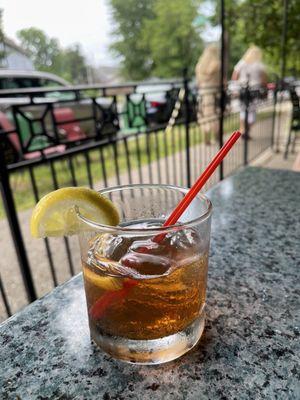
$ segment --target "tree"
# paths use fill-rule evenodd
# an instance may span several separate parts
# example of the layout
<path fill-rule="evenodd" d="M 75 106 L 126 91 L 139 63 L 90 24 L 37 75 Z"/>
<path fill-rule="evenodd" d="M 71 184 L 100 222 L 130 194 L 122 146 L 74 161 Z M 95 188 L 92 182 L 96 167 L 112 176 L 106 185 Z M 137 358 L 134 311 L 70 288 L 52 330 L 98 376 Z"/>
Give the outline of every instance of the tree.
<path fill-rule="evenodd" d="M 165 78 L 182 76 L 183 67 L 189 67 L 193 70 L 201 52 L 203 46 L 199 31 L 195 28 L 194 21 L 197 15 L 197 10 L 199 5 L 199 1 L 191 0 L 174 0 L 170 1 L 160 0 L 156 0 L 153 10 L 156 17 L 145 21 L 144 27 L 144 42 L 149 48 L 152 60 L 153 75 Z"/>
<path fill-rule="evenodd" d="M 281 60 L 282 56 L 281 51 L 281 42 L 283 19 L 283 0 L 225 0 L 226 24 L 226 29 L 229 35 L 230 53 L 230 61 L 231 69 L 238 60 L 249 45 L 254 43 L 263 49 L 265 61 L 269 67 L 270 72 L 280 75 Z M 300 43 L 299 36 L 300 14 L 300 4 L 299 0 L 288 0 L 288 23 L 286 52 L 287 66 L 287 73 L 296 75 L 300 73 Z M 212 19 L 215 24 L 218 24 L 219 6 L 220 1 L 214 0 L 216 4 L 216 11 L 215 15 Z"/>
<path fill-rule="evenodd" d="M 17 32 L 18 37 L 24 50 L 28 53 L 33 61 L 34 65 L 38 70 L 45 71 L 50 71 L 52 72 L 55 67 L 56 60 L 60 53 L 60 49 L 58 40 L 54 38 L 50 38 L 41 30 L 37 28 L 32 27 L 27 29 L 23 29 Z"/>
<path fill-rule="evenodd" d="M 116 25 L 114 33 L 117 41 L 110 47 L 120 57 L 123 67 L 123 74 L 126 78 L 138 80 L 146 78 L 154 74 L 160 77 L 168 77 L 181 76 L 184 66 L 194 66 L 199 55 L 202 44 L 199 33 L 193 23 L 197 15 L 199 0 L 174 0 L 170 1 L 161 0 L 110 0 L 112 16 Z"/>
<path fill-rule="evenodd" d="M 81 83 L 87 83 L 87 67 L 85 57 L 82 55 L 80 46 L 77 44 L 69 47 L 62 51 L 60 55 L 61 71 L 61 75 L 67 80 L 76 84 Z"/>
<path fill-rule="evenodd" d="M 0 46 L 1 44 L 0 51 L 0 66 L 2 65 L 2 61 L 4 60 L 6 56 L 5 51 L 5 46 L 4 39 L 5 37 L 3 29 L 3 11 L 4 10 L 0 9 Z"/>
<path fill-rule="evenodd" d="M 33 61 L 35 68 L 39 70 L 54 73 L 75 84 L 82 83 L 86 83 L 87 79 L 87 67 L 85 58 L 82 53 L 79 45 L 75 44 L 65 49 L 62 49 L 57 39 L 48 37 L 42 30 L 33 27 L 17 32 L 17 36 L 21 42 L 21 46 L 27 51 Z"/>
<path fill-rule="evenodd" d="M 143 40 L 143 30 L 145 21 L 154 17 L 153 8 L 154 0 L 110 0 L 113 20 L 114 20 L 116 27 L 113 33 L 115 40 L 111 47 L 114 54 L 120 57 L 122 66 L 122 73 L 125 78 L 130 79 L 139 80 L 148 77 L 151 71 L 152 65 L 149 48 L 145 44 Z"/>
<path fill-rule="evenodd" d="M 243 38 L 248 45 L 251 42 L 250 37 L 259 46 L 265 50 L 266 60 L 270 67 L 271 71 L 280 74 L 280 68 L 282 55 L 281 52 L 281 42 L 283 19 L 283 4 L 282 0 L 273 0 L 272 2 L 265 0 L 245 0 L 240 6 L 241 12 L 243 16 L 242 29 L 244 33 Z M 300 43 L 299 36 L 300 14 L 300 4 L 299 0 L 288 0 L 288 23 L 286 52 L 287 68 L 291 74 L 293 69 L 295 73 L 300 73 Z"/>

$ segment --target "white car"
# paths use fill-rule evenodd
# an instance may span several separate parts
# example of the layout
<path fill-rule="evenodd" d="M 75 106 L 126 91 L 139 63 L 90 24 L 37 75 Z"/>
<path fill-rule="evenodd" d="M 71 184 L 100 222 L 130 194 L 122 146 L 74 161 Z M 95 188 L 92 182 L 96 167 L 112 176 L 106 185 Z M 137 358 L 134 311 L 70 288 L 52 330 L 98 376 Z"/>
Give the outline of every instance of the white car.
<path fill-rule="evenodd" d="M 67 86 L 71 85 L 68 82 L 61 78 L 56 75 L 49 73 L 37 71 L 28 71 L 10 70 L 0 69 L 0 90 L 22 89 L 37 88 L 45 88 Z"/>

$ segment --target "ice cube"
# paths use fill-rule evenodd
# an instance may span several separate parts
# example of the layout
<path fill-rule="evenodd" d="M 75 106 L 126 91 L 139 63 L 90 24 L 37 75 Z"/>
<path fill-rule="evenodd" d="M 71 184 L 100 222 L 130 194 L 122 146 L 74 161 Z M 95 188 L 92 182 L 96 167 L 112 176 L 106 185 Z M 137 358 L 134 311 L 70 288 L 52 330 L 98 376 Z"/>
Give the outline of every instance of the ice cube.
<path fill-rule="evenodd" d="M 131 271 L 130 276 L 138 278 L 153 278 L 162 276 L 168 274 L 171 270 L 172 265 L 169 259 L 163 256 L 156 255 L 152 254 L 135 252 L 129 252 L 124 255 L 120 261 L 122 265 L 126 268 Z"/>
<path fill-rule="evenodd" d="M 119 261 L 121 257 L 125 255 L 128 250 L 129 247 L 133 241 L 133 239 L 128 237 L 118 236 L 111 236 L 108 240 L 106 244 L 105 251 L 105 257 L 115 261 Z"/>
<path fill-rule="evenodd" d="M 129 247 L 132 243 L 134 239 L 128 237 L 109 235 L 111 234 L 101 234 L 95 241 L 91 249 L 94 254 L 100 256 L 105 257 L 113 261 L 118 261 L 127 252 Z"/>
<path fill-rule="evenodd" d="M 169 240 L 170 246 L 175 247 L 178 249 L 184 250 L 189 249 L 196 246 L 199 240 L 199 238 L 198 234 L 194 231 L 189 229 L 190 230 L 182 230 L 178 231 L 170 236 L 169 238 L 167 237 L 167 241 L 169 239 Z"/>
<path fill-rule="evenodd" d="M 138 279 L 148 279 L 166 275 L 179 266 L 188 258 L 193 257 L 198 254 L 201 246 L 201 239 L 196 231 L 188 229 L 171 232 L 157 242 L 154 237 L 131 237 L 118 235 L 104 234 L 98 236 L 93 242 L 89 252 L 89 261 L 108 273 L 112 275 L 126 276 Z"/>
<path fill-rule="evenodd" d="M 161 244 L 154 241 L 152 239 L 137 240 L 133 242 L 129 249 L 131 251 L 139 253 L 143 253 L 160 254 L 162 253 L 162 246 Z"/>
<path fill-rule="evenodd" d="M 175 259 L 182 258 L 183 254 L 187 254 L 187 252 L 190 257 L 193 253 L 199 252 L 201 244 L 201 240 L 198 233 L 195 231 L 190 229 L 181 230 L 167 235 L 162 242 L 165 247 L 165 251 L 170 257 Z"/>

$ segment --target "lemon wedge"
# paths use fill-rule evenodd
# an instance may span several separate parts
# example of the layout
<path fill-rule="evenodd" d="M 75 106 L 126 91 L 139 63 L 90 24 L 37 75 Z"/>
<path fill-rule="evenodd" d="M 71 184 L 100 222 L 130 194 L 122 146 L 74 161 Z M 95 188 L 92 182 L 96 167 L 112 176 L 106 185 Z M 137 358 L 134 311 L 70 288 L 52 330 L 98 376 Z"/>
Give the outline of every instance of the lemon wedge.
<path fill-rule="evenodd" d="M 77 206 L 80 213 L 87 218 L 98 223 L 114 226 L 119 223 L 119 212 L 111 201 L 97 192 L 91 189 L 83 187 L 67 187 L 53 191 L 42 198 L 35 207 L 32 214 L 30 224 L 31 235 L 36 238 L 55 236 L 71 235 L 77 233 L 82 229 L 84 224 L 81 223 L 76 213 L 75 207 Z"/>

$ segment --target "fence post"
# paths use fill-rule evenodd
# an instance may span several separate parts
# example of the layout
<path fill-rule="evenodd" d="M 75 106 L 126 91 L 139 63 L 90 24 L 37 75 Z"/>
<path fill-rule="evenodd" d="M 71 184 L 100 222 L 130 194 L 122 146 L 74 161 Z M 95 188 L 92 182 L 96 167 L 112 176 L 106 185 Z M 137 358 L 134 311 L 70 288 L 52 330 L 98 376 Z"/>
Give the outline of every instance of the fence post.
<path fill-rule="evenodd" d="M 30 302 L 34 301 L 37 297 L 33 282 L 32 276 L 23 240 L 19 224 L 11 189 L 9 181 L 9 175 L 6 164 L 5 157 L 3 149 L 0 148 L 0 188 L 4 206 L 10 229 L 16 253 L 20 268 L 27 294 L 28 299 Z"/>
<path fill-rule="evenodd" d="M 8 316 L 11 316 L 12 314 L 11 310 L 4 287 L 2 283 L 1 276 L 0 277 L 0 294 L 2 297 L 5 309 Z"/>
<path fill-rule="evenodd" d="M 226 95 L 225 91 L 224 84 L 226 78 L 225 69 L 225 1 L 221 0 L 220 5 L 221 9 L 220 10 L 221 37 L 221 52 L 220 56 L 221 60 L 220 83 L 220 107 L 219 130 L 219 148 L 223 147 L 224 126 L 224 122 L 225 104 Z M 220 163 L 219 170 L 219 177 L 221 181 L 224 177 L 224 173 L 223 162 Z"/>
<path fill-rule="evenodd" d="M 184 77 L 183 81 L 185 94 L 184 96 L 185 112 L 185 132 L 186 156 L 186 160 L 187 182 L 187 186 L 190 187 L 191 185 L 191 177 L 190 146 L 190 114 L 189 93 L 189 81 L 187 75 L 187 69 L 184 69 Z"/>
<path fill-rule="evenodd" d="M 272 121 L 272 125 L 271 142 L 271 149 L 274 150 L 275 136 L 275 127 L 276 115 L 277 97 L 277 93 L 278 81 L 276 81 L 274 91 L 273 106 Z"/>
<path fill-rule="evenodd" d="M 282 30 L 281 39 L 281 81 L 283 81 L 285 76 L 286 70 L 286 65 L 287 47 L 287 43 L 288 23 L 288 13 L 289 1 L 287 0 L 283 0 Z"/>
<path fill-rule="evenodd" d="M 280 152 L 280 146 L 281 126 L 282 109 L 283 97 L 283 92 L 285 88 L 285 86 L 283 80 L 280 80 L 278 85 L 277 88 L 277 107 L 278 111 L 277 120 L 277 127 L 276 138 L 274 138 L 275 144 L 275 152 L 278 153 Z"/>
<path fill-rule="evenodd" d="M 247 82 L 244 95 L 245 114 L 244 129 L 245 129 L 244 134 L 244 165 L 246 166 L 248 163 L 248 151 L 249 131 L 249 120 L 248 115 L 249 117 L 249 112 L 250 96 L 249 83 Z"/>

